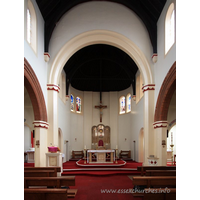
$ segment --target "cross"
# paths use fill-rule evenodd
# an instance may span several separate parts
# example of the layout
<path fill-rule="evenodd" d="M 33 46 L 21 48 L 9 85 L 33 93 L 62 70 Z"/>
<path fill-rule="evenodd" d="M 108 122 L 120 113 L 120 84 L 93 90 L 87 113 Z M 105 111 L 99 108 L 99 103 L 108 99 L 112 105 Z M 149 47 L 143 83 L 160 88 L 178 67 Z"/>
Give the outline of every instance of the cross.
<path fill-rule="evenodd" d="M 100 100 L 100 105 L 98 107 L 96 104 L 95 108 L 100 109 L 100 122 L 102 122 L 102 116 L 103 112 L 102 114 L 102 109 L 104 109 L 108 107 L 106 105 L 102 105 L 102 100 Z"/>

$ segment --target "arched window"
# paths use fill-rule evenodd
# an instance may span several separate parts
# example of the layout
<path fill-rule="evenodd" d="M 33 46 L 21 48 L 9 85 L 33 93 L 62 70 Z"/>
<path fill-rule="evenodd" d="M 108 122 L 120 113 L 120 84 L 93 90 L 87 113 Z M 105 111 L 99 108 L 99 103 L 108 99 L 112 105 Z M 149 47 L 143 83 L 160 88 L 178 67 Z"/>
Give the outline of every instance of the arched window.
<path fill-rule="evenodd" d="M 31 14 L 29 8 L 27 8 L 27 40 L 30 45 L 31 43 L 32 33 L 32 29 L 31 26 L 32 25 L 31 20 Z"/>
<path fill-rule="evenodd" d="M 120 97 L 119 101 L 120 107 L 120 111 L 119 112 L 120 114 L 124 114 L 125 112 L 125 106 L 126 104 L 125 100 L 125 96 L 121 96 L 123 97 Z"/>
<path fill-rule="evenodd" d="M 71 111 L 74 112 L 75 112 L 74 103 L 74 97 L 71 93 Z"/>
<path fill-rule="evenodd" d="M 131 112 L 131 94 L 129 93 L 126 97 L 126 106 L 127 104 L 126 110 L 127 114 L 129 112 Z"/>
<path fill-rule="evenodd" d="M 165 54 L 167 54 L 167 53 L 173 45 L 175 42 L 175 14 L 174 3 L 172 3 L 169 7 L 166 15 L 165 24 Z"/>
<path fill-rule="evenodd" d="M 36 54 L 36 50 L 37 42 L 36 43 L 37 33 L 36 35 L 37 31 L 36 28 L 37 26 L 36 21 L 37 23 L 36 16 L 36 15 L 34 7 L 31 1 L 29 0 L 28 1 L 26 13 L 27 14 L 26 19 L 26 26 L 27 24 L 26 31 L 26 39 L 27 41 L 34 51 Z"/>
<path fill-rule="evenodd" d="M 76 97 L 76 111 L 77 113 L 81 113 L 81 98 L 80 97 Z"/>

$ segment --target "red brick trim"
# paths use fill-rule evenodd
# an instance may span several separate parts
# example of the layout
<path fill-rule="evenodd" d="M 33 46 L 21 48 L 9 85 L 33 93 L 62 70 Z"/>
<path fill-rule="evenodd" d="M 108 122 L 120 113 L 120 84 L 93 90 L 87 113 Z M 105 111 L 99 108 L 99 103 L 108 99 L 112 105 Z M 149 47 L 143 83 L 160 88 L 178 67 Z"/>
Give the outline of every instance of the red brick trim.
<path fill-rule="evenodd" d="M 174 62 L 174 63 L 168 72 L 164 80 L 159 93 L 155 110 L 154 122 L 161 121 L 167 121 L 168 110 L 169 106 L 172 96 L 174 93 L 176 89 L 176 62 Z"/>
<path fill-rule="evenodd" d="M 39 82 L 36 75 L 31 66 L 26 59 L 25 57 L 24 59 L 24 85 L 26 88 L 28 92 L 33 106 L 34 116 L 34 120 L 47 122 L 47 115 L 46 106 L 42 90 Z"/>

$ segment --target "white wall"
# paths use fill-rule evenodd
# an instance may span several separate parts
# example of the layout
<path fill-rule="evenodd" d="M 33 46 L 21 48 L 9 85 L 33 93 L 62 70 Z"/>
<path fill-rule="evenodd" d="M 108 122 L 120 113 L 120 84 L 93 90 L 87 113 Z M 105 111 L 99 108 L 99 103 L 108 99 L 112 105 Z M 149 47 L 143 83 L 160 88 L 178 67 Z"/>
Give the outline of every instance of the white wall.
<path fill-rule="evenodd" d="M 91 127 L 100 124 L 102 124 L 110 126 L 111 134 L 111 148 L 115 149 L 117 144 L 119 150 L 132 150 L 132 158 L 134 157 L 133 146 L 133 140 L 137 141 L 136 142 L 136 154 L 138 153 L 138 137 L 140 130 L 143 126 L 143 97 L 137 105 L 132 99 L 132 109 L 131 113 L 119 115 L 119 98 L 123 95 L 127 95 L 128 93 L 132 93 L 132 86 L 127 89 L 119 92 L 102 92 L 102 101 L 103 105 L 107 105 L 107 108 L 103 110 L 102 122 L 100 122 L 100 113 L 99 109 L 94 108 L 95 105 L 99 105 L 100 101 L 99 92 L 82 92 L 70 87 L 70 91 L 75 97 L 78 95 L 83 97 L 82 101 L 83 103 L 83 114 L 78 114 L 70 112 L 69 114 L 70 122 L 70 138 L 71 150 L 82 150 L 86 144 L 86 148 L 91 148 Z M 68 132 L 66 129 L 63 133 Z M 136 155 L 137 159 L 138 155 Z M 67 106 L 70 107 L 70 105 Z"/>
<path fill-rule="evenodd" d="M 158 60 L 154 67 L 155 67 L 155 91 L 155 102 L 157 99 L 157 97 L 159 93 L 160 89 L 161 86 L 167 73 L 173 64 L 176 60 L 176 40 L 175 43 L 167 54 L 165 56 L 165 19 L 167 11 L 169 7 L 172 2 L 175 4 L 175 10 L 176 8 L 176 0 L 168 0 L 165 5 L 157 24 L 158 32 L 158 37 L 157 41 L 158 47 Z"/>
<path fill-rule="evenodd" d="M 131 133 L 132 131 L 131 138 L 131 150 L 132 158 L 137 161 L 139 160 L 139 134 L 142 127 L 143 129 L 144 125 L 144 98 L 143 96 L 137 104 L 136 101 L 132 101 L 131 121 Z M 135 141 L 135 148 L 134 150 L 134 145 L 133 141 Z M 134 157 L 135 155 L 135 159 Z"/>
<path fill-rule="evenodd" d="M 24 126 L 24 151 L 25 151 L 29 150 L 32 146 L 31 145 L 31 131 L 29 127 L 25 125 Z"/>

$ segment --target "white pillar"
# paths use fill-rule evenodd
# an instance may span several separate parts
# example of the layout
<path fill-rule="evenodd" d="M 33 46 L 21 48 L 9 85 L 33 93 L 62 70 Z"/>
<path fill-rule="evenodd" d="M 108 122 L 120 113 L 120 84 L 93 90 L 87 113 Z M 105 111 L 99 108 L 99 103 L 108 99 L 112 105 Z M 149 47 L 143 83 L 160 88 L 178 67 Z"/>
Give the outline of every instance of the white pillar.
<path fill-rule="evenodd" d="M 152 125 L 154 121 L 154 98 L 155 84 L 146 84 L 148 85 L 144 85 L 142 89 L 143 89 L 144 95 L 144 161 L 143 166 L 148 165 L 148 159 L 149 155 L 154 155 L 154 130 Z"/>
<path fill-rule="evenodd" d="M 45 167 L 46 165 L 46 157 L 45 153 L 48 151 L 47 146 L 47 135 L 48 123 L 43 121 L 34 121 L 33 124 L 34 124 L 35 134 L 35 167 Z M 37 145 L 38 144 L 40 145 Z"/>
<path fill-rule="evenodd" d="M 157 121 L 159 122 L 154 122 L 153 124 L 155 132 L 155 155 L 158 159 L 158 164 L 156 165 L 162 166 L 166 166 L 167 162 L 167 128 L 168 124 L 167 121 Z"/>
<path fill-rule="evenodd" d="M 47 145 L 50 146 L 52 144 L 57 146 L 58 144 L 58 94 L 60 89 L 58 85 L 52 84 L 47 84 L 48 96 L 48 121 L 50 125 L 48 131 L 48 141 Z"/>

